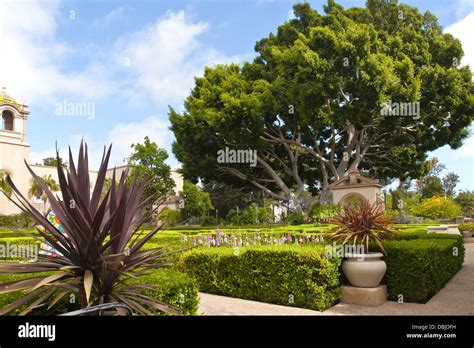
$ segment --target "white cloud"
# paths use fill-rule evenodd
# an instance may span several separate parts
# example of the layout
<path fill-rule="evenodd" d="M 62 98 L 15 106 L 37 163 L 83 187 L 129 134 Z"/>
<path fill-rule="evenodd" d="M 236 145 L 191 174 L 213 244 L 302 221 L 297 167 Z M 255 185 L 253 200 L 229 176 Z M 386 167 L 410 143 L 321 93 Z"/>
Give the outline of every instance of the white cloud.
<path fill-rule="evenodd" d="M 70 145 L 75 162 L 78 152 L 79 145 L 82 139 L 87 143 L 89 156 L 89 166 L 91 170 L 98 170 L 104 147 L 112 144 L 112 151 L 109 163 L 109 168 L 116 166 L 120 166 L 125 164 L 124 159 L 132 153 L 131 145 L 135 143 L 143 143 L 145 136 L 147 136 L 161 148 L 165 148 L 170 155 L 171 151 L 170 145 L 173 135 L 169 128 L 169 123 L 164 121 L 158 116 L 150 116 L 140 121 L 125 123 L 118 123 L 106 133 L 105 137 L 99 138 L 89 134 L 74 134 L 65 139 L 61 139 L 58 145 L 60 156 L 68 161 L 68 147 Z M 42 163 L 42 159 L 56 155 L 55 149 L 51 148 L 46 150 L 38 152 L 31 152 L 29 163 Z M 169 159 L 168 163 L 176 166 L 177 162 Z"/>
<path fill-rule="evenodd" d="M 93 26 L 95 29 L 99 29 L 101 30 L 105 29 L 111 25 L 113 23 L 122 18 L 124 10 L 124 8 L 122 7 L 117 7 L 112 10 L 103 16 L 97 19 L 93 22 Z"/>
<path fill-rule="evenodd" d="M 449 26 L 445 31 L 451 34 L 460 40 L 462 44 L 464 52 L 464 56 L 461 63 L 464 65 L 469 65 L 474 70 L 474 40 L 472 40 L 472 34 L 474 31 L 474 11 L 459 21 Z"/>
<path fill-rule="evenodd" d="M 65 72 L 61 69 L 61 65 L 73 51 L 72 47 L 65 43 L 58 41 L 56 37 L 57 27 L 57 17 L 61 15 L 58 9 L 58 1 L 41 1 L 37 0 L 21 1 L 1 0 L 0 5 L 0 32 L 2 56 L 0 67 L 0 84 L 7 87 L 10 94 L 20 102 L 25 102 L 29 104 L 42 102 L 56 98 L 61 94 L 71 94 L 88 99 L 95 98 L 105 95 L 109 89 L 105 81 L 103 69 L 97 65 L 86 66 L 81 71 Z"/>
<path fill-rule="evenodd" d="M 456 159 L 461 158 L 465 158 L 469 159 L 474 160 L 474 135 L 471 135 L 470 137 L 466 139 L 462 147 L 458 149 L 454 152 L 454 158 Z"/>
<path fill-rule="evenodd" d="M 133 34 L 125 36 L 116 41 L 117 59 L 121 62 L 128 61 L 130 70 L 134 78 L 132 86 L 126 93 L 133 99 L 138 99 L 143 90 L 155 100 L 160 105 L 172 102 L 180 102 L 186 97 L 193 85 L 194 76 L 202 75 L 204 66 L 220 63 L 226 63 L 237 60 L 231 57 L 226 57 L 214 49 L 206 46 L 200 41 L 200 37 L 208 28 L 208 24 L 203 22 L 192 22 L 187 19 L 184 11 L 168 12 L 164 17 L 157 19 L 155 23 Z"/>
<path fill-rule="evenodd" d="M 126 123 L 120 123 L 113 127 L 108 133 L 107 142 L 108 144 L 112 143 L 113 145 L 111 160 L 112 165 L 123 165 L 123 159 L 129 156 L 132 151 L 131 146 L 134 143 L 143 143 L 145 136 L 149 137 L 151 141 L 156 142 L 160 148 L 164 148 L 169 145 L 173 136 L 171 131 L 169 129 L 169 123 L 163 121 L 159 116 L 151 116 L 141 121 Z"/>

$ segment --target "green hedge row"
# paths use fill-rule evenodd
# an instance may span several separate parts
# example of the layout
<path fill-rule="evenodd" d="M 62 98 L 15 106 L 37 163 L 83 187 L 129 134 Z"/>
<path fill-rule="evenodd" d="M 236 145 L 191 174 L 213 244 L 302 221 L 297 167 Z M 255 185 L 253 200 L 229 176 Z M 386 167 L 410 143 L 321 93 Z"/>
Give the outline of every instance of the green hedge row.
<path fill-rule="evenodd" d="M 199 299 L 197 282 L 187 275 L 172 269 L 161 269 L 152 274 L 134 280 L 129 283 L 156 284 L 160 286 L 155 290 L 143 290 L 146 294 L 181 309 L 183 315 L 197 315 Z M 68 299 L 66 299 L 58 304 L 53 313 L 47 313 L 44 307 L 32 311 L 30 315 L 60 314 L 79 309 L 80 299 L 76 299 L 75 304 L 70 304 Z M 24 291 L 22 291 L 0 294 L 0 308 L 4 307 L 8 304 L 25 295 Z M 21 275 L 0 275 L 0 284 L 33 276 L 33 274 L 23 274 Z M 7 314 L 9 315 L 17 315 L 30 304 L 28 303 L 15 310 Z M 156 311 L 155 315 L 163 315 L 163 313 Z"/>
<path fill-rule="evenodd" d="M 11 227 L 27 227 L 33 225 L 34 223 L 33 219 L 26 214 L 24 213 L 19 213 L 21 214 L 11 215 L 0 215 L 0 226 Z"/>
<path fill-rule="evenodd" d="M 284 305 L 300 307 L 318 310 L 324 310 L 332 306 L 340 298 L 339 275 L 338 270 L 341 260 L 337 258 L 328 259 L 324 255 L 325 251 L 323 245 L 269 245 L 235 249 L 231 248 L 197 248 L 181 255 L 177 265 L 179 270 L 187 273 L 198 281 L 200 291 L 221 295 Z"/>
<path fill-rule="evenodd" d="M 384 259 L 387 264 L 387 272 L 384 279 L 389 295 L 389 300 L 399 301 L 402 294 L 404 302 L 410 302 L 425 303 L 433 296 L 456 274 L 463 264 L 465 250 L 461 236 L 452 235 L 428 234 L 417 239 L 397 240 L 385 241 L 383 244 L 387 254 Z"/>

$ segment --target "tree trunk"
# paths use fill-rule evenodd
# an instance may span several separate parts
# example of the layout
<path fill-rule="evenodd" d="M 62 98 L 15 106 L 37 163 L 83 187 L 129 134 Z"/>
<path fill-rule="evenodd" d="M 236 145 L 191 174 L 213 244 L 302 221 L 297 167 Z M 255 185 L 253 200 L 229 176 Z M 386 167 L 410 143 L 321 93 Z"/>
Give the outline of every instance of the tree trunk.
<path fill-rule="evenodd" d="M 319 195 L 319 201 L 320 205 L 328 205 L 333 203 L 332 198 L 332 194 L 328 187 L 323 187 Z"/>

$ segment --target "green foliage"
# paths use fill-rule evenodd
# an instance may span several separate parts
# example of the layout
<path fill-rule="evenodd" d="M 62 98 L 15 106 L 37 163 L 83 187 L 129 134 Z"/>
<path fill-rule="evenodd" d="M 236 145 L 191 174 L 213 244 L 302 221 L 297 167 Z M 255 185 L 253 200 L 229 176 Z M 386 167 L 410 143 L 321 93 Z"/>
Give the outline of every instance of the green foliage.
<path fill-rule="evenodd" d="M 9 174 L 10 176 L 12 175 L 10 171 L 5 169 L 0 169 L 0 193 L 2 193 L 6 195 L 8 197 L 10 197 L 12 193 L 12 191 L 6 180 L 6 178 Z"/>
<path fill-rule="evenodd" d="M 182 315 L 197 315 L 199 300 L 197 281 L 189 276 L 174 269 L 164 269 L 153 272 L 152 274 L 135 279 L 129 281 L 129 284 L 155 284 L 159 286 L 152 290 L 143 290 L 144 294 L 180 309 Z M 166 315 L 166 313 L 159 311 L 153 312 L 159 315 Z"/>
<path fill-rule="evenodd" d="M 445 192 L 440 178 L 436 177 L 428 177 L 430 178 L 426 178 L 425 183 L 421 191 L 422 198 L 429 198 L 437 196 L 441 196 L 445 194 Z"/>
<path fill-rule="evenodd" d="M 181 214 L 180 211 L 168 209 L 169 208 L 165 208 L 160 211 L 156 219 L 165 223 L 165 226 L 175 226 L 177 223 L 179 219 Z"/>
<path fill-rule="evenodd" d="M 470 191 L 466 190 L 467 191 L 462 191 L 458 193 L 457 197 L 455 198 L 455 202 L 459 204 L 462 208 L 465 213 L 468 213 L 473 207 L 474 209 L 474 191 Z"/>
<path fill-rule="evenodd" d="M 430 219 L 437 219 L 444 218 L 451 219 L 463 215 L 463 213 L 459 205 L 456 204 L 451 198 L 439 197 L 433 197 L 431 198 L 423 199 L 420 203 L 409 205 L 408 209 L 413 215 L 422 217 Z"/>
<path fill-rule="evenodd" d="M 34 223 L 34 221 L 29 215 L 22 212 L 23 213 L 8 215 L 0 215 L 0 226 L 5 227 L 27 228 L 31 227 Z"/>
<path fill-rule="evenodd" d="M 181 114 L 170 108 L 169 117 L 176 140 L 172 150 L 183 165 L 183 174 L 190 179 L 216 180 L 235 185 L 264 189 L 275 198 L 289 202 L 306 189 L 316 191 L 330 183 L 324 177 L 342 177 L 351 168 L 356 167 L 379 179 L 418 178 L 425 174 L 427 153 L 445 145 L 458 149 L 468 134 L 467 130 L 473 119 L 472 74 L 468 66 L 453 65 L 463 57 L 461 42 L 444 32 L 434 15 L 395 1 L 368 0 L 366 7 L 345 9 L 331 1 L 322 15 L 307 3 L 294 5 L 295 18 L 284 23 L 255 45 L 256 55 L 254 61 L 242 64 L 220 65 L 205 68 L 185 102 L 185 109 Z M 237 149 L 255 149 L 260 161 L 255 168 L 244 164 L 218 164 L 216 153 L 227 146 Z M 381 105 L 388 102 L 401 103 L 419 103 L 419 115 L 381 117 Z M 354 151 L 367 146 L 366 151 Z"/>
<path fill-rule="evenodd" d="M 133 152 L 127 159 L 127 163 L 132 169 L 132 175 L 129 176 L 129 182 L 134 175 L 137 175 L 139 178 L 146 179 L 146 185 L 144 191 L 144 197 L 153 197 L 152 202 L 169 193 L 174 189 L 175 185 L 174 181 L 171 177 L 171 168 L 165 162 L 168 157 L 166 150 L 159 148 L 157 144 L 153 142 L 146 136 L 143 144 L 138 143 L 131 145 Z"/>
<path fill-rule="evenodd" d="M 335 304 L 340 295 L 339 284 L 339 267 L 341 260 L 337 258 L 326 258 L 324 254 L 325 250 L 322 246 L 271 245 L 237 249 L 229 248 L 198 248 L 182 255 L 178 263 L 178 268 L 193 277 L 198 281 L 200 291 L 216 294 L 290 306 L 295 306 L 318 310 L 324 310 Z"/>
<path fill-rule="evenodd" d="M 284 217 L 284 222 L 288 223 L 292 225 L 300 225 L 305 223 L 303 214 L 291 213 Z"/>
<path fill-rule="evenodd" d="M 425 303 L 443 287 L 456 273 L 462 266 L 464 258 L 464 247 L 461 236 L 439 236 L 439 235 L 410 240 L 385 241 L 383 245 L 387 253 L 384 259 L 387 264 L 387 272 L 385 276 L 384 281 L 387 285 L 390 300 L 398 301 L 401 294 L 404 302 L 412 302 Z"/>
<path fill-rule="evenodd" d="M 467 231 L 474 232 L 474 223 L 463 223 L 458 225 L 458 228 L 460 232 Z"/>
<path fill-rule="evenodd" d="M 239 207 L 239 209 L 243 209 L 250 204 L 255 202 L 256 195 L 251 192 L 246 192 L 241 188 L 232 186 L 222 182 L 212 181 L 204 184 L 203 191 L 208 192 L 211 198 L 211 201 L 214 209 L 218 210 L 219 219 L 224 218 L 228 214 L 230 210 Z"/>
<path fill-rule="evenodd" d="M 183 315 L 196 315 L 199 301 L 197 282 L 190 277 L 173 269 L 164 269 L 156 271 L 152 274 L 135 279 L 130 280 L 128 284 L 152 284 L 159 285 L 153 290 L 144 290 L 143 294 L 172 305 L 177 308 L 181 309 Z M 48 313 L 45 307 L 41 307 L 32 311 L 30 315 L 60 314 L 80 309 L 80 298 L 78 293 L 74 303 L 70 303 L 70 297 L 65 297 L 56 307 L 52 313 Z M 19 299 L 25 295 L 24 291 L 16 291 L 14 292 L 4 293 L 0 294 L 0 308 L 4 308 L 9 304 Z M 4 283 L 27 278 L 33 274 L 18 274 L 14 275 L 0 275 L 0 283 Z M 17 315 L 29 305 L 33 300 L 8 313 L 10 315 Z M 164 315 L 165 313 L 158 311 L 153 312 L 157 315 Z M 44 273 L 41 275 L 49 275 L 49 273 Z"/>
<path fill-rule="evenodd" d="M 376 204 L 372 205 L 368 200 L 362 200 L 358 206 L 345 205 L 340 213 L 329 221 L 337 226 L 329 233 L 329 237 L 333 240 L 344 244 L 363 245 L 365 248 L 365 252 L 369 252 L 369 245 L 372 241 L 385 253 L 384 249 L 382 245 L 382 240 L 390 236 L 391 232 L 390 222 L 381 206 Z"/>
<path fill-rule="evenodd" d="M 316 204 L 311 207 L 309 213 L 308 211 L 308 216 L 311 221 L 318 222 L 328 222 L 331 218 L 335 216 L 340 212 L 342 208 L 340 204 L 336 205 L 330 204 L 324 205 Z"/>
<path fill-rule="evenodd" d="M 204 226 L 213 226 L 217 225 L 217 221 L 215 217 L 216 216 L 208 215 L 206 216 L 204 216 L 201 223 Z"/>
<path fill-rule="evenodd" d="M 49 310 L 57 303 L 56 299 L 79 293 L 81 298 L 80 307 L 84 308 L 99 303 L 122 302 L 126 304 L 137 314 L 150 314 L 150 308 L 177 314 L 173 307 L 149 297 L 137 293 L 144 288 L 126 285 L 127 279 L 141 276 L 164 266 L 173 250 L 162 248 L 143 250 L 142 246 L 158 232 L 159 228 L 144 232 L 141 228 L 145 220 L 141 217 L 145 202 L 142 196 L 145 181 L 133 179 L 128 186 L 126 176 L 122 175 L 117 183 L 114 176 L 110 189 L 105 198 L 101 200 L 111 149 L 105 149 L 94 186 L 91 191 L 88 163 L 87 145 L 81 142 L 77 168 L 70 154 L 70 167 L 65 170 L 58 162 L 57 171 L 62 195 L 62 199 L 55 195 L 42 179 L 37 176 L 28 164 L 27 167 L 33 178 L 47 196 L 51 206 L 67 235 L 60 229 L 53 226 L 45 216 L 29 204 L 29 200 L 20 192 L 11 179 L 7 176 L 7 181 L 15 195 L 15 204 L 34 219 L 41 227 L 36 230 L 46 242 L 59 252 L 56 256 L 39 254 L 37 262 L 0 262 L 0 274 L 13 274 L 51 272 L 50 276 L 38 276 L 5 284 L 0 284 L 0 294 L 27 289 L 28 294 L 6 307 L 0 309 L 0 314 L 9 312 L 32 299 L 36 300 L 19 314 L 26 315 L 37 307 L 42 305 Z"/>
<path fill-rule="evenodd" d="M 231 209 L 225 218 L 229 221 L 234 225 L 242 226 L 243 225 L 258 224 L 260 223 L 265 224 L 271 222 L 273 222 L 274 218 L 273 213 L 271 206 L 271 201 L 266 200 L 263 207 L 254 203 L 251 204 L 242 210 L 235 209 Z"/>
<path fill-rule="evenodd" d="M 201 218 L 205 216 L 209 210 L 213 209 L 210 197 L 208 192 L 203 192 L 200 188 L 188 181 L 184 181 L 183 190 L 180 194 L 184 201 L 184 207 L 181 212 L 185 218 L 194 217 Z"/>
<path fill-rule="evenodd" d="M 55 157 L 48 157 L 43 159 L 43 164 L 44 166 L 48 166 L 57 167 L 58 159 Z M 63 160 L 62 158 L 59 158 L 59 162 L 61 166 L 66 167 L 68 166 L 68 162 Z"/>

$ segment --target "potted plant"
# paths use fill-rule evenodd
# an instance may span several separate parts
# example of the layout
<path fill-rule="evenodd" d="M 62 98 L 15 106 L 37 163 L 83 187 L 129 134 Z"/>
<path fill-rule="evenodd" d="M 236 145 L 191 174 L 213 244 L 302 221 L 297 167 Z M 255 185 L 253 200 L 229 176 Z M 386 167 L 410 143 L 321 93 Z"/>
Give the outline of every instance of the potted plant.
<path fill-rule="evenodd" d="M 468 238 L 471 237 L 474 231 L 474 223 L 463 223 L 458 226 L 459 231 L 460 231 L 464 238 Z"/>
<path fill-rule="evenodd" d="M 331 220 L 331 223 L 338 225 L 328 234 L 331 239 L 344 245 L 348 245 L 353 244 L 351 250 L 344 253 L 346 258 L 342 264 L 342 271 L 352 285 L 358 287 L 375 287 L 379 285 L 387 269 L 386 263 L 381 258 L 385 252 L 381 241 L 392 233 L 390 226 L 390 220 L 384 213 L 382 205 L 371 205 L 367 200 L 363 200 L 357 205 L 348 205 L 344 206 L 343 210 Z M 369 252 L 369 246 L 372 240 L 382 252 Z"/>

